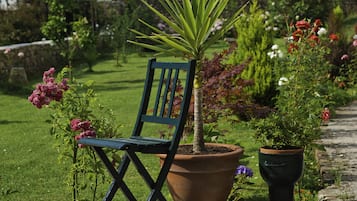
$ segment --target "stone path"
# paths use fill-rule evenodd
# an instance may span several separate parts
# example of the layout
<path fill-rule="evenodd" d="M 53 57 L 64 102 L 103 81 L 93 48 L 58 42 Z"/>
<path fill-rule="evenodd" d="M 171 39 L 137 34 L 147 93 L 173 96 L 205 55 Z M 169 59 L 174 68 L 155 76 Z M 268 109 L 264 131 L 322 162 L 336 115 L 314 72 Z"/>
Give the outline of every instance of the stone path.
<path fill-rule="evenodd" d="M 319 201 L 357 201 L 357 101 L 355 101 L 346 106 L 338 108 L 334 117 L 328 124 L 329 125 L 322 128 L 324 133 L 320 142 L 325 147 L 325 151 L 319 151 L 317 155 L 319 159 L 320 169 L 325 183 L 330 184 L 319 192 Z"/>

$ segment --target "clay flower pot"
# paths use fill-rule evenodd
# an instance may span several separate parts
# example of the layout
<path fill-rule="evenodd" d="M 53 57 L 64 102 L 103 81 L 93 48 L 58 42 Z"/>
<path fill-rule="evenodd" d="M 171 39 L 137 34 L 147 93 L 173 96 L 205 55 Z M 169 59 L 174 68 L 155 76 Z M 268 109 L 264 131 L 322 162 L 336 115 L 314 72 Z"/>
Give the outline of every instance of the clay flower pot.
<path fill-rule="evenodd" d="M 227 200 L 233 184 L 235 171 L 238 166 L 239 159 L 243 154 L 243 149 L 238 146 L 226 144 L 222 144 L 206 143 L 206 147 L 211 146 L 223 146 L 231 150 L 230 152 L 213 154 L 193 155 L 176 154 L 174 161 L 167 177 L 167 182 L 169 190 L 174 201 L 220 201 Z M 160 154 L 160 164 L 167 155 Z M 182 145 L 185 146 L 193 146 L 191 145 Z"/>

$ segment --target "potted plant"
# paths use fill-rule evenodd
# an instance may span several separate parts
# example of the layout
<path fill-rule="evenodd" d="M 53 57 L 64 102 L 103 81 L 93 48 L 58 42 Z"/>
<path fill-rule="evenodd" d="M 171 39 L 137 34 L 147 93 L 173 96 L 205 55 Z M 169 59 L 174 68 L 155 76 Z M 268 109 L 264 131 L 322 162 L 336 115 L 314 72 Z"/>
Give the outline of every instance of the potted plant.
<path fill-rule="evenodd" d="M 325 57 L 328 52 L 328 48 L 323 42 L 323 34 L 318 34 L 321 29 L 321 22 L 317 19 L 311 26 L 308 21 L 300 20 L 292 27 L 293 33 L 288 44 L 289 46 L 289 54 L 282 62 L 278 62 L 281 67 L 275 71 L 283 72 L 277 76 L 282 76 L 279 80 L 278 93 L 275 106 L 276 111 L 267 118 L 255 121 L 253 126 L 256 130 L 256 138 L 264 145 L 259 151 L 259 160 L 260 172 L 263 178 L 269 184 L 269 196 L 271 201 L 277 201 L 279 200 L 290 201 L 294 200 L 293 194 L 294 184 L 302 174 L 304 149 L 309 148 L 320 135 L 321 111 L 327 104 L 327 91 L 326 87 L 329 81 L 327 76 L 331 66 L 325 61 Z M 277 45 L 272 50 L 277 51 Z M 329 42 L 334 42 L 330 38 Z"/>
<path fill-rule="evenodd" d="M 190 152 L 194 154 L 184 156 L 177 154 L 175 158 L 179 161 L 179 169 L 189 169 L 181 167 L 183 163 L 193 165 L 200 164 L 204 166 L 213 168 L 213 170 L 203 170 L 209 174 L 201 176 L 208 178 L 213 175 L 210 171 L 217 172 L 217 166 L 212 163 L 223 157 L 216 157 L 209 162 L 201 162 L 204 160 L 199 158 L 209 158 L 208 154 L 203 155 L 202 153 L 207 151 L 207 147 L 212 147 L 214 144 L 204 144 L 202 110 L 202 60 L 207 49 L 216 42 L 223 37 L 225 33 L 229 30 L 238 19 L 243 8 L 239 9 L 229 18 L 224 20 L 220 19 L 224 10 L 229 2 L 228 0 L 185 0 L 181 1 L 177 0 L 159 0 L 160 3 L 168 15 L 167 17 L 161 12 L 143 0 L 142 2 L 175 32 L 173 33 L 167 33 L 141 20 L 142 24 L 150 28 L 153 32 L 149 35 L 135 30 L 131 30 L 136 33 L 138 38 L 147 39 L 155 43 L 154 45 L 143 42 L 133 41 L 128 41 L 134 44 L 165 54 L 197 60 L 196 70 L 194 84 L 194 138 L 193 145 Z M 168 174 L 168 184 L 171 190 L 176 189 L 177 186 L 195 186 L 191 193 L 179 193 L 180 195 L 187 194 L 188 198 L 177 197 L 178 193 L 171 191 L 172 196 L 176 200 L 207 200 L 204 194 L 208 195 L 206 188 L 208 183 L 200 178 L 199 183 L 190 185 L 188 184 L 172 184 L 171 173 Z M 238 160 L 244 151 L 239 147 L 232 147 L 230 144 L 226 150 L 233 150 L 234 156 L 228 156 L 229 163 L 233 166 L 222 168 L 226 175 L 221 177 L 229 178 L 223 182 L 229 183 L 228 187 L 232 188 L 234 172 L 238 164 Z M 222 192 L 226 192 L 227 195 L 215 199 L 211 196 L 210 200 L 225 200 L 229 193 L 230 189 L 226 190 L 227 185 L 219 184 L 213 179 L 215 190 L 209 195 L 213 196 L 218 193 L 218 187 L 222 186 L 226 187 Z M 188 176 L 185 171 L 177 178 L 182 178 L 187 181 L 195 176 Z M 204 183 L 205 189 L 202 197 L 196 196 Z M 200 166 L 196 166 L 194 171 L 198 175 L 196 170 L 201 170 L 205 167 Z M 220 24 L 219 29 L 214 29 L 215 25 L 219 20 Z M 185 158 L 190 159 L 187 163 L 183 162 Z M 219 164 L 228 165 L 225 161 Z M 197 162 L 191 161 L 197 158 Z M 194 198 L 189 197 L 195 195 Z"/>

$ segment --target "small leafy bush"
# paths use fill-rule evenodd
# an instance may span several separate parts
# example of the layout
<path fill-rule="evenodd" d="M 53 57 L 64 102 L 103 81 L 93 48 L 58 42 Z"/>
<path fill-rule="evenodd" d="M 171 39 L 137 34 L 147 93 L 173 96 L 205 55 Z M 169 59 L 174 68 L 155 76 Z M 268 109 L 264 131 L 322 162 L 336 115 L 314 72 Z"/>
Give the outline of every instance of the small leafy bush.
<path fill-rule="evenodd" d="M 77 82 L 71 75 L 71 68 L 65 68 L 58 74 L 57 78 L 53 77 L 56 69 L 52 68 L 44 72 L 43 77 L 43 83 L 38 84 L 33 92 L 28 98 L 31 103 L 38 108 L 48 108 L 52 110 L 51 117 L 51 125 L 52 123 L 51 133 L 57 140 L 55 146 L 59 153 L 59 161 L 67 166 L 70 165 L 66 182 L 71 189 L 74 201 L 79 200 L 98 200 L 97 189 L 100 182 L 105 182 L 104 169 L 92 149 L 77 144 L 76 139 L 86 136 L 95 137 L 118 137 L 117 130 L 117 125 L 112 111 L 105 108 L 97 102 L 97 96 L 92 88 L 93 82 L 91 81 L 84 83 Z M 118 162 L 118 156 L 113 152 L 113 163 Z M 83 193 L 90 190 L 93 193 Z"/>
<path fill-rule="evenodd" d="M 230 48 L 214 55 L 213 59 L 205 59 L 203 62 L 203 77 L 204 81 L 203 90 L 205 95 L 203 100 L 205 107 L 205 117 L 206 122 L 215 122 L 220 116 L 235 115 L 241 120 L 249 120 L 253 118 L 259 118 L 266 117 L 272 110 L 268 107 L 255 104 L 252 100 L 250 95 L 246 92 L 246 88 L 255 84 L 252 80 L 242 78 L 242 73 L 248 64 L 246 63 L 234 65 L 227 62 L 229 55 L 236 50 L 236 45 L 232 44 Z"/>

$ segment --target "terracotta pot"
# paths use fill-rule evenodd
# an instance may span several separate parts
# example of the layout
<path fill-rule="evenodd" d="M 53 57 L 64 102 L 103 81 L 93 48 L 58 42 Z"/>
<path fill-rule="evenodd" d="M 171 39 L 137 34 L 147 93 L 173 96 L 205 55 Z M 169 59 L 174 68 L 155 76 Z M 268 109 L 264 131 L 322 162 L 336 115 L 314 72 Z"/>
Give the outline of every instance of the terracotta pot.
<path fill-rule="evenodd" d="M 188 155 L 176 154 L 174 160 L 167 178 L 167 182 L 169 190 L 174 201 L 225 201 L 229 195 L 234 181 L 234 176 L 236 169 L 238 166 L 239 159 L 243 154 L 243 149 L 238 146 L 225 144 L 206 143 L 206 146 L 223 146 L 232 150 L 231 152 L 215 154 L 195 155 Z M 167 155 L 159 155 L 161 164 L 166 156 Z M 191 145 L 180 145 L 183 146 L 193 146 Z"/>
<path fill-rule="evenodd" d="M 294 201 L 294 186 L 296 181 L 301 177 L 303 170 L 303 148 L 295 148 L 280 150 L 265 148 L 260 148 L 259 155 L 259 163 L 260 173 L 262 177 L 269 186 L 269 197 L 270 201 Z"/>

